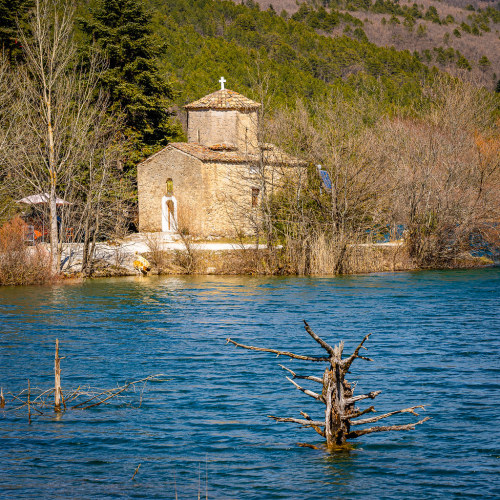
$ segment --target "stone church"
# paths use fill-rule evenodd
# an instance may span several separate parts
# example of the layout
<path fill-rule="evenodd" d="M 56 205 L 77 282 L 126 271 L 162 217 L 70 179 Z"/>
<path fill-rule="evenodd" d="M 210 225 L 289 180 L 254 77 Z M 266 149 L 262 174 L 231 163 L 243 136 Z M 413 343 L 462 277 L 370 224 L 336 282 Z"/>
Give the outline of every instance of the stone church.
<path fill-rule="evenodd" d="M 224 81 L 221 77 L 221 89 L 185 106 L 187 113 L 187 127 L 188 143 L 171 143 L 165 148 L 138 165 L 139 231 L 144 232 L 159 232 L 175 234 L 180 231 L 199 237 L 217 237 L 251 233 L 258 219 L 258 208 L 262 197 L 263 187 L 268 192 L 276 183 L 279 167 L 296 163 L 295 159 L 289 157 L 273 146 L 260 144 L 258 137 L 258 125 L 260 104 L 234 91 L 224 88 Z"/>

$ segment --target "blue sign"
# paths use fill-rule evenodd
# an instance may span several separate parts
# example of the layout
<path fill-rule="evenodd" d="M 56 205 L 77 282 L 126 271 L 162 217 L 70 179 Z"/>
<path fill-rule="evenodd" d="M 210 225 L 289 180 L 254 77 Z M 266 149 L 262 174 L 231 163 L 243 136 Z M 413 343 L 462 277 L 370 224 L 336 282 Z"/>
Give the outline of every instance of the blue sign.
<path fill-rule="evenodd" d="M 319 172 L 321 179 L 326 189 L 330 191 L 332 190 L 332 183 L 329 174 L 326 170 L 321 170 L 320 168 Z"/>

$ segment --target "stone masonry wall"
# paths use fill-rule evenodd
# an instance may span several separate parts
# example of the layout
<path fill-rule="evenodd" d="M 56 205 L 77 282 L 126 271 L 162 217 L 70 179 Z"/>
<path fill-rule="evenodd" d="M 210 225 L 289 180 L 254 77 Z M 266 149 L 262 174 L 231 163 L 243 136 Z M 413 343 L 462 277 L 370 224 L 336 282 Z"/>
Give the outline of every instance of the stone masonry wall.
<path fill-rule="evenodd" d="M 139 231 L 156 232 L 162 230 L 161 217 L 161 199 L 166 193 L 166 182 L 170 177 L 173 181 L 173 193 L 178 201 L 178 218 L 180 224 L 182 218 L 187 219 L 188 213 L 197 210 L 196 201 L 200 198 L 202 182 L 201 176 L 202 162 L 173 148 L 167 147 L 138 166 L 139 222 Z M 197 221 L 193 219 L 192 223 L 194 232 L 199 229 Z"/>
<path fill-rule="evenodd" d="M 238 112 L 237 131 L 237 148 L 243 153 L 254 153 L 258 152 L 258 113 L 255 109 L 251 111 L 242 111 Z"/>
<path fill-rule="evenodd" d="M 193 110 L 188 111 L 188 142 L 197 143 L 209 146 L 225 143 L 237 147 L 237 141 L 236 133 L 237 129 L 237 111 L 233 110 Z"/>
<path fill-rule="evenodd" d="M 165 195 L 167 179 L 171 178 L 173 182 L 173 193 L 178 202 L 178 221 L 180 230 L 186 230 L 191 235 L 200 237 L 215 236 L 234 236 L 239 233 L 251 233 L 254 218 L 259 211 L 252 207 L 252 187 L 258 187 L 258 181 L 250 175 L 249 165 L 203 162 L 172 147 L 167 147 L 138 166 L 139 218 L 139 231 L 144 232 L 161 232 L 161 199 Z"/>
<path fill-rule="evenodd" d="M 231 145 L 237 148 L 242 152 L 254 152 L 257 148 L 257 124 L 258 116 L 257 111 L 223 110 L 188 110 L 188 142 L 197 143 L 208 146 L 212 146 L 218 144 L 226 144 Z"/>

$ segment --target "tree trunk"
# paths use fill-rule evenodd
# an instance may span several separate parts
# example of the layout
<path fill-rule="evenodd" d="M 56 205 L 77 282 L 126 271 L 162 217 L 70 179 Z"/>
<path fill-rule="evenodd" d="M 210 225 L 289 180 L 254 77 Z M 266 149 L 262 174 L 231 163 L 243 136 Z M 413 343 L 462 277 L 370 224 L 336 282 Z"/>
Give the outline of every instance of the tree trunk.
<path fill-rule="evenodd" d="M 59 342 L 56 338 L 55 357 L 54 371 L 55 377 L 55 411 L 58 412 L 60 411 L 61 401 L 61 371 L 60 367 L 59 346 Z"/>
<path fill-rule="evenodd" d="M 91 236 L 91 231 L 88 212 L 86 216 L 84 232 L 84 241 L 83 246 L 82 261 L 81 272 L 88 276 L 89 272 L 90 260 L 89 251 Z M 90 211 L 87 207 L 86 212 Z"/>
<path fill-rule="evenodd" d="M 50 242 L 51 262 L 52 274 L 58 274 L 60 265 L 58 261 L 58 235 L 57 212 L 56 196 L 55 185 L 51 182 L 50 199 L 49 197 L 50 217 Z"/>
<path fill-rule="evenodd" d="M 328 447 L 335 445 L 337 440 L 336 433 L 337 435 L 337 424 L 334 405 L 334 397 L 335 399 L 334 390 L 335 386 L 331 370 L 326 370 L 324 377 L 324 394 L 326 406 L 325 411 L 325 435 Z"/>
<path fill-rule="evenodd" d="M 57 207 L 56 199 L 57 195 L 56 189 L 57 185 L 56 162 L 55 157 L 54 134 L 52 125 L 51 102 L 50 96 L 46 88 L 44 97 L 47 115 L 47 133 L 49 148 L 49 164 L 50 186 L 50 196 L 49 200 L 50 216 L 50 240 L 51 262 L 52 271 L 55 275 L 59 273 L 60 262 L 58 256 L 58 246 L 59 241 L 58 234 Z"/>

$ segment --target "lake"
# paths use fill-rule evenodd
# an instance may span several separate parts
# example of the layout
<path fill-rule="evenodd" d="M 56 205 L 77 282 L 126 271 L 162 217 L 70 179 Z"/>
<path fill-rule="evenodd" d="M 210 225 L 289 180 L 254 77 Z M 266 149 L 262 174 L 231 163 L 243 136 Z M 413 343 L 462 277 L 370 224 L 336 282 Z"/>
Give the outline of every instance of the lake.
<path fill-rule="evenodd" d="M 109 279 L 40 287 L 0 288 L 0 383 L 4 391 L 18 392 L 27 387 L 28 377 L 32 387 L 48 388 L 53 385 L 54 341 L 59 337 L 63 391 L 82 386 L 109 388 L 153 374 L 163 373 L 168 380 L 149 383 L 142 392 L 124 393 L 123 401 L 83 411 L 69 411 L 57 417 L 51 412 L 35 417 L 29 425 L 26 412 L 0 412 L 0 498 L 160 498 L 265 499 L 386 498 L 500 498 L 500 268 L 493 269 L 382 274 L 330 278 L 262 277 L 162 277 Z M 381 389 L 382 393 L 371 403 L 380 413 L 419 404 L 428 405 L 424 414 L 433 418 L 412 431 L 370 434 L 354 440 L 354 450 L 334 453 L 296 446 L 298 442 L 320 445 L 322 439 L 313 430 L 271 420 L 266 416 L 300 417 L 300 409 L 321 419 L 325 407 L 294 388 L 286 379 L 280 363 L 298 372 L 321 376 L 324 366 L 241 349 L 225 343 L 227 336 L 246 344 L 321 355 L 321 348 L 303 331 L 303 318 L 330 344 L 345 340 L 345 355 L 351 352 L 366 333 L 374 333 L 366 343 L 372 362 L 355 360 L 348 381 L 358 381 L 355 394 Z M 407 423 L 416 417 L 401 415 L 382 421 L 389 424 Z"/>

